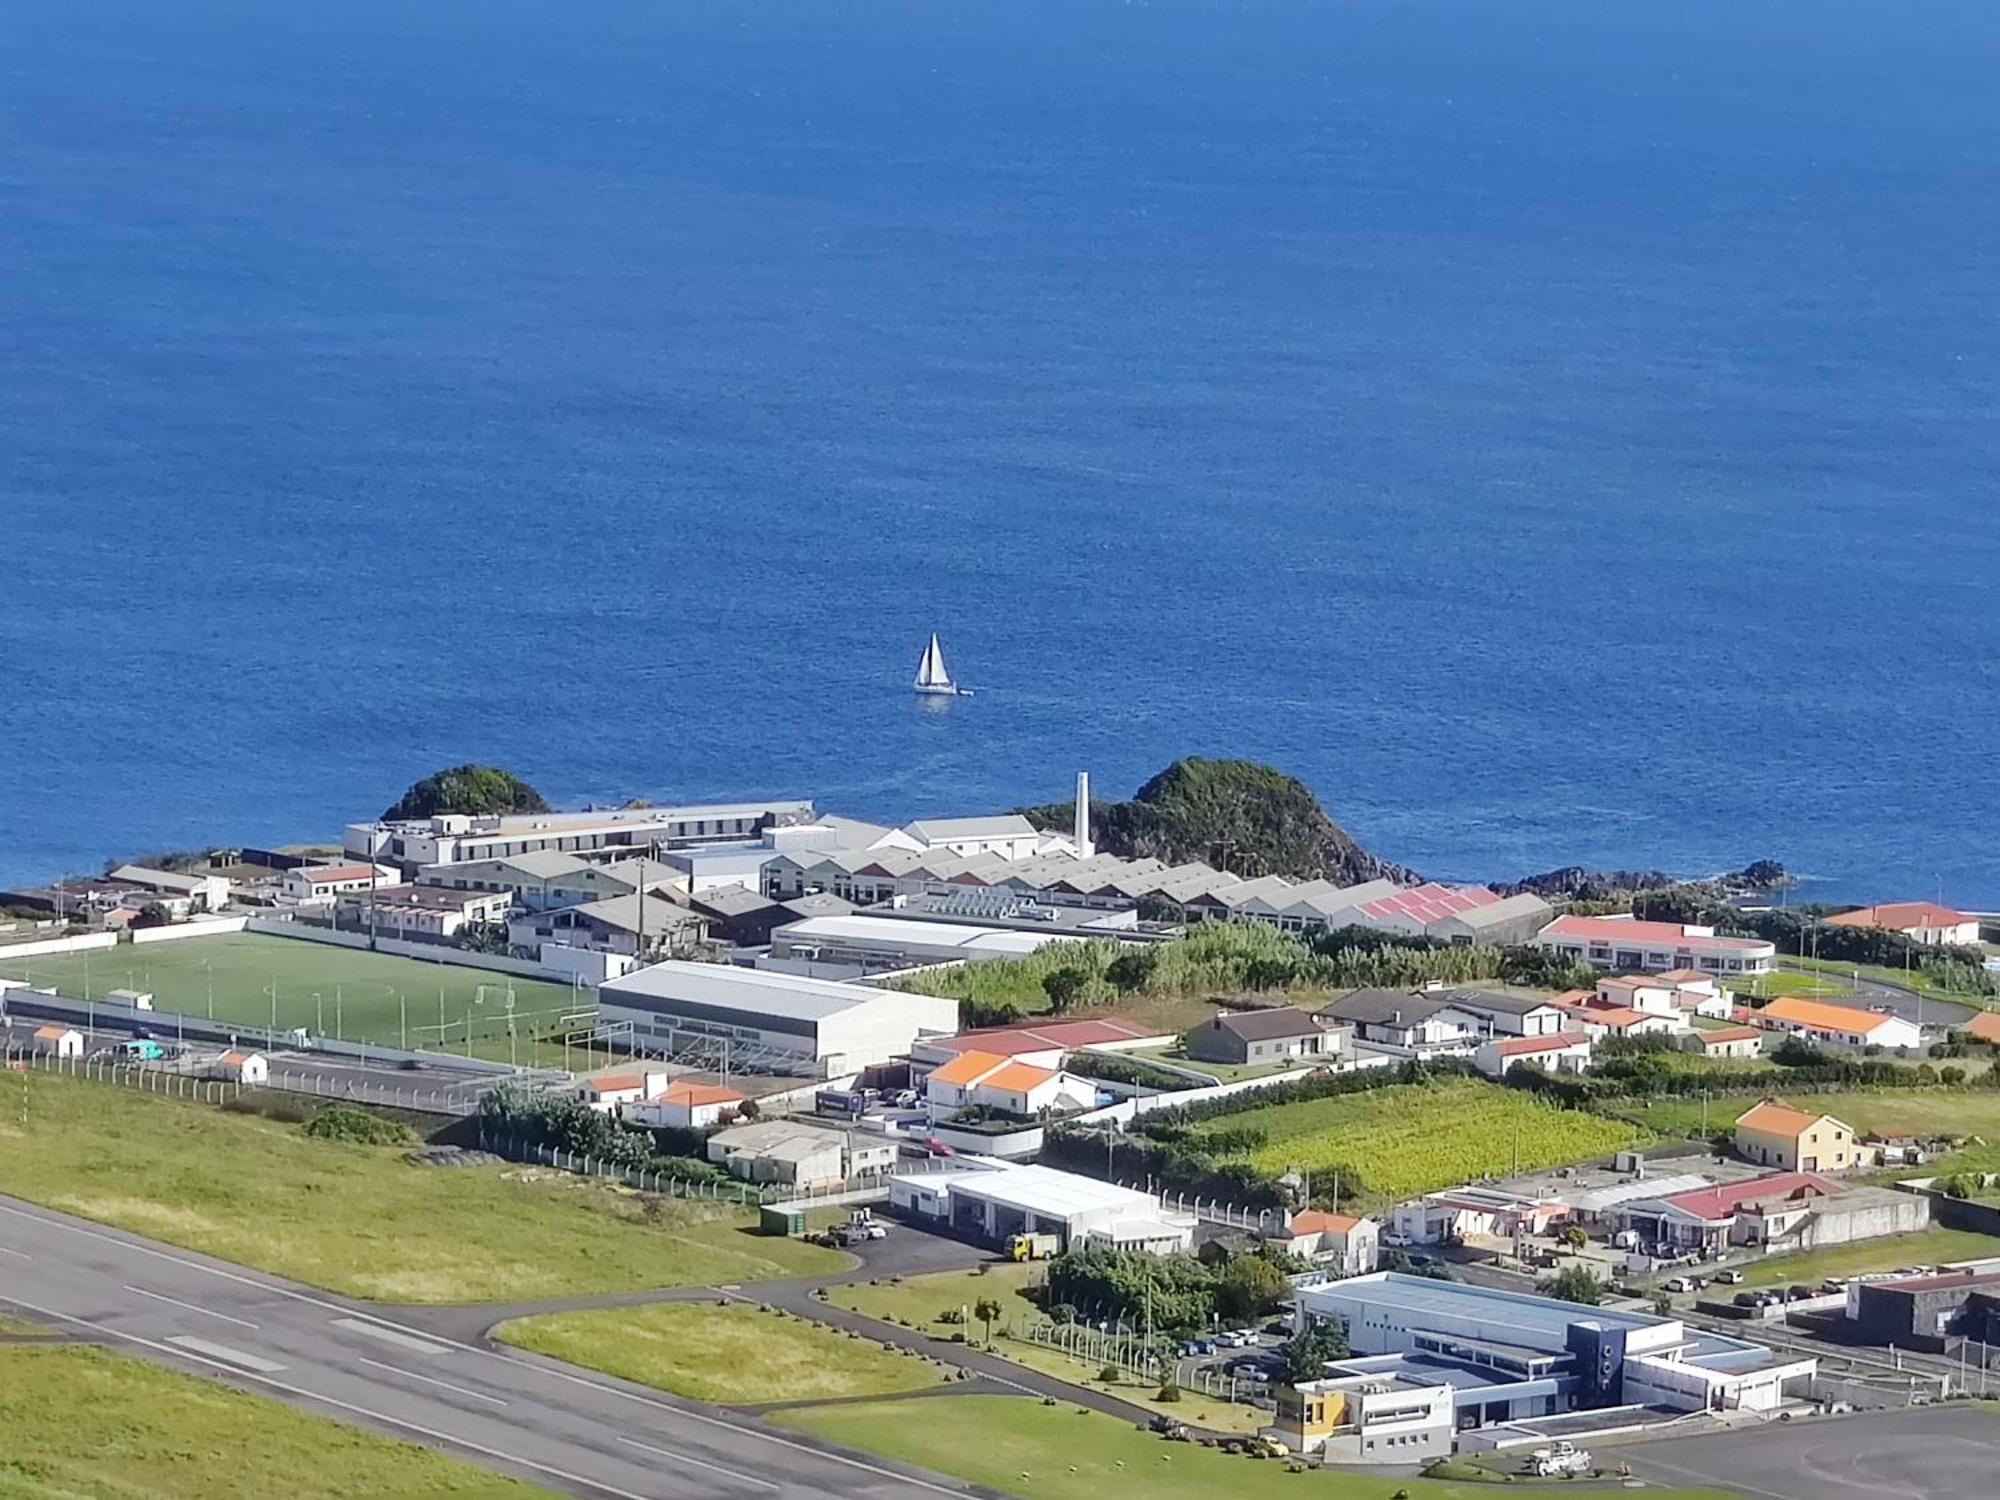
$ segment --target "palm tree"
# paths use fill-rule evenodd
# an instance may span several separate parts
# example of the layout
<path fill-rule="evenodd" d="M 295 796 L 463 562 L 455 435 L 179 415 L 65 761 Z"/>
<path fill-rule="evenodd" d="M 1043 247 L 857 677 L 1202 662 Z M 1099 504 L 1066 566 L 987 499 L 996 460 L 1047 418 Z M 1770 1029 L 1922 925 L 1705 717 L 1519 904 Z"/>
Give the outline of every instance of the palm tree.
<path fill-rule="evenodd" d="M 998 1302 L 990 1298 L 982 1298 L 975 1304 L 974 1313 L 980 1320 L 984 1328 L 984 1341 L 990 1347 L 992 1342 L 991 1335 L 991 1325 L 1000 1317 L 1002 1310 Z"/>

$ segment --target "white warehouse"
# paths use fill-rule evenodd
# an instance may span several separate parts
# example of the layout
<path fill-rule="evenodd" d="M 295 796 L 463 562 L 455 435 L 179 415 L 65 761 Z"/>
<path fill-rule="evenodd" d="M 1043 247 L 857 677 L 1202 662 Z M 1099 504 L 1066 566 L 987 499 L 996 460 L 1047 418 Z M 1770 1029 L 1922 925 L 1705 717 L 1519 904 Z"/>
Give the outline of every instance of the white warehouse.
<path fill-rule="evenodd" d="M 890 1208 L 986 1242 L 1004 1244 L 1014 1233 L 1053 1234 L 1065 1248 L 1100 1247 L 1166 1253 L 1188 1249 L 1196 1226 L 1192 1215 L 1168 1209 L 1151 1194 L 1045 1166 L 984 1163 L 955 1170 L 900 1173 L 890 1179 Z"/>
<path fill-rule="evenodd" d="M 803 1072 L 821 1078 L 840 1077 L 906 1053 L 921 1038 L 951 1035 L 958 1031 L 958 1005 L 954 1000 L 835 981 L 716 964 L 670 961 L 643 968 L 599 987 L 600 1023 L 632 1026 L 635 1046 L 673 1052 L 705 1040 L 726 1039 L 732 1043 L 731 1069 Z"/>

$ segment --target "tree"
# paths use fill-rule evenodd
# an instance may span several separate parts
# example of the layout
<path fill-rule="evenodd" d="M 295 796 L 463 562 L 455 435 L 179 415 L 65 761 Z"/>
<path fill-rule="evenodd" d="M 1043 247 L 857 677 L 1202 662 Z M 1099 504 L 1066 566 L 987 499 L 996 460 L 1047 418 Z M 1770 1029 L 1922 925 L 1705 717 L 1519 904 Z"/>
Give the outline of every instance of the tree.
<path fill-rule="evenodd" d="M 1265 1316 L 1283 1304 L 1290 1291 L 1290 1284 L 1280 1267 L 1258 1254 L 1234 1257 L 1223 1269 L 1216 1286 L 1215 1309 L 1225 1318 L 1246 1321 Z"/>
<path fill-rule="evenodd" d="M 137 915 L 129 925 L 134 929 L 158 927 L 169 925 L 172 920 L 169 910 L 162 902 L 152 901 L 144 904 Z"/>
<path fill-rule="evenodd" d="M 990 1297 L 978 1299 L 973 1310 L 975 1315 L 983 1325 L 985 1344 L 992 1345 L 991 1326 L 1001 1315 L 1002 1310 L 1000 1304 Z"/>
<path fill-rule="evenodd" d="M 548 812 L 550 807 L 538 791 L 511 773 L 498 768 L 470 763 L 440 771 L 415 783 L 383 815 L 384 821 L 424 819 L 445 814 L 493 815 Z"/>
<path fill-rule="evenodd" d="M 1151 976 L 1152 958 L 1150 949 L 1139 948 L 1122 954 L 1107 965 L 1104 972 L 1105 980 L 1121 993 L 1127 994 L 1145 990 Z"/>
<path fill-rule="evenodd" d="M 1091 970 L 1080 966 L 1066 965 L 1050 972 L 1043 978 L 1043 987 L 1055 1012 L 1063 1013 L 1101 1003 L 1110 998 L 1109 986 Z"/>
<path fill-rule="evenodd" d="M 1327 1319 L 1314 1323 L 1304 1331 L 1296 1334 L 1280 1347 L 1280 1361 L 1285 1382 L 1294 1386 L 1323 1377 L 1325 1365 L 1331 1361 L 1347 1358 L 1351 1352 L 1345 1328 L 1337 1320 Z"/>
<path fill-rule="evenodd" d="M 1588 1235 L 1581 1225 L 1569 1224 L 1560 1231 L 1557 1237 L 1560 1244 L 1573 1251 L 1581 1251 L 1588 1242 Z"/>
<path fill-rule="evenodd" d="M 1553 1276 L 1538 1283 L 1537 1289 L 1541 1294 L 1559 1300 L 1589 1306 L 1597 1306 L 1601 1301 L 1605 1285 L 1584 1265 L 1577 1264 L 1565 1267 Z"/>

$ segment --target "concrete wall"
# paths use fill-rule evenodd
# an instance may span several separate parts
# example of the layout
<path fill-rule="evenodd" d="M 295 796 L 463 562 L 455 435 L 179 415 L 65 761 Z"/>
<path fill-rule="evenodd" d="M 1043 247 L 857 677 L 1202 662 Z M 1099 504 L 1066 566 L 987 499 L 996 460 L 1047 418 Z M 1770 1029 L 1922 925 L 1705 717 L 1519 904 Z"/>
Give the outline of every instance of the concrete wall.
<path fill-rule="evenodd" d="M 114 932 L 97 932 L 83 935 L 0 945 L 0 964 L 17 958 L 61 955 L 106 949 L 116 945 L 119 936 Z"/>
<path fill-rule="evenodd" d="M 246 917 L 226 917 L 201 920 L 158 927 L 133 929 L 129 935 L 135 946 L 208 937 L 243 932 L 253 919 Z"/>
<path fill-rule="evenodd" d="M 1785 1248 L 1814 1249 L 1923 1229 L 1929 1225 L 1933 1216 L 1930 1203 L 1919 1194 L 1884 1194 L 1880 1199 L 1871 1197 L 1856 1205 L 1837 1199 L 1821 1206 L 1807 1221 L 1795 1243 L 1788 1241 Z"/>
<path fill-rule="evenodd" d="M 267 917 L 250 917 L 244 923 L 249 932 L 355 949 L 364 949 L 431 962 L 511 974 L 562 984 L 571 983 L 569 974 L 532 961 L 478 953 L 432 943 L 412 942 L 378 935 L 372 943 L 367 934 Z"/>

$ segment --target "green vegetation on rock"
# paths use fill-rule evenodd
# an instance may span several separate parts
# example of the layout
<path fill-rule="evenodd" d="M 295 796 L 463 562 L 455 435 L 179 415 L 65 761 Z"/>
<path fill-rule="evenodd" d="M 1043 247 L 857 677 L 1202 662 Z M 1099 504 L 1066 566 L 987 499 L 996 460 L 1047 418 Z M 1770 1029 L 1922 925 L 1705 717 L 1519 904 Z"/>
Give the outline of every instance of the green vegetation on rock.
<path fill-rule="evenodd" d="M 492 815 L 548 812 L 549 805 L 537 790 L 511 773 L 498 768 L 469 763 L 437 772 L 413 784 L 383 815 L 384 820 L 422 819 L 445 814 Z"/>
<path fill-rule="evenodd" d="M 1407 878 L 1410 873 L 1370 854 L 1331 818 L 1305 784 L 1276 769 L 1246 760 L 1180 759 L 1146 782 L 1129 802 L 1092 803 L 1092 824 L 1096 843 L 1103 851 L 1133 858 L 1152 857 L 1174 864 L 1199 860 L 1251 875 L 1277 874 L 1306 879 L 1322 877 L 1352 883 L 1378 878 Z M 1041 828 L 1068 829 L 1074 804 L 1063 803 L 1025 809 L 1024 814 Z"/>

